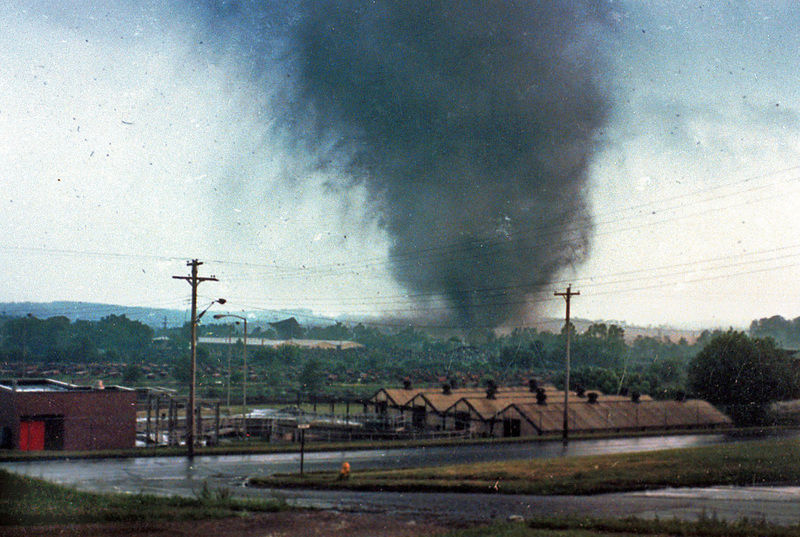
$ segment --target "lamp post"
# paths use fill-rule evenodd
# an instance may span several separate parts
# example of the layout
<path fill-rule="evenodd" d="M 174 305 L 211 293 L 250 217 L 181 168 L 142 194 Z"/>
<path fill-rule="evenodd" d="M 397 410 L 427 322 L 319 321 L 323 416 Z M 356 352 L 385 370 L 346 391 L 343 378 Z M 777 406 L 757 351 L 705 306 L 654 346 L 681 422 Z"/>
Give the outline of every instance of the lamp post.
<path fill-rule="evenodd" d="M 240 319 L 243 323 L 243 341 L 244 345 L 243 354 L 243 402 L 242 406 L 243 426 L 243 430 L 244 438 L 247 439 L 247 424 L 246 420 L 247 400 L 247 321 L 246 317 L 234 314 L 215 314 L 214 319 L 231 318 Z"/>
<path fill-rule="evenodd" d="M 196 403 L 196 379 L 197 357 L 197 326 L 200 320 L 213 304 L 217 303 L 222 304 L 226 303 L 225 298 L 220 298 L 213 301 L 198 315 L 196 315 L 196 301 L 193 299 L 192 308 L 191 335 L 191 357 L 190 374 L 191 378 L 190 385 L 189 401 L 187 411 L 187 454 L 190 459 L 194 456 L 194 448 L 196 425 L 194 416 Z"/>

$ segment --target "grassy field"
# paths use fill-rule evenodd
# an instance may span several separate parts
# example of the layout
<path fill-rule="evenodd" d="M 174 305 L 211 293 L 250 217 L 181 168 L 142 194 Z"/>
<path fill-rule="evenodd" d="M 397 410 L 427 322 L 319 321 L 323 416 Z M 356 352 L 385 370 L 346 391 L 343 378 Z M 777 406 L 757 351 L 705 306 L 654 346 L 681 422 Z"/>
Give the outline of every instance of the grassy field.
<path fill-rule="evenodd" d="M 339 481 L 336 473 L 309 473 L 302 477 L 298 475 L 281 475 L 251 478 L 251 485 L 270 487 L 297 487 L 342 488 L 366 490 L 487 492 L 537 494 L 589 494 L 657 488 L 723 485 L 747 485 L 773 483 L 800 484 L 800 442 L 794 440 L 753 442 L 685 449 L 676 449 L 643 453 L 495 462 L 417 469 L 361 471 L 354 467 L 349 480 Z"/>
<path fill-rule="evenodd" d="M 19 476 L 0 469 L 0 525 L 28 525 L 32 524 L 158 520 L 191 520 L 237 516 L 250 512 L 271 512 L 286 509 L 285 502 L 278 499 L 259 501 L 244 500 L 231 498 L 227 490 L 210 490 L 203 488 L 196 498 L 161 497 L 145 495 L 102 494 L 82 492 L 36 479 Z"/>

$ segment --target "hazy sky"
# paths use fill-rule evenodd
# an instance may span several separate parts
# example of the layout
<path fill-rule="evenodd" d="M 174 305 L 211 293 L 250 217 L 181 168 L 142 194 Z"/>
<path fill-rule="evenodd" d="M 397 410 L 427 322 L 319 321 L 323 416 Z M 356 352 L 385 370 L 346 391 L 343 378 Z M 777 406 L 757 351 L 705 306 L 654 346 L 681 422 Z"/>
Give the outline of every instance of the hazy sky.
<path fill-rule="evenodd" d="M 422 294 L 397 281 L 398 255 L 415 268 L 435 259 L 421 242 L 398 249 L 383 212 L 376 207 L 374 184 L 350 177 L 352 148 L 325 129 L 308 129 L 309 141 L 287 117 L 302 90 L 286 28 L 300 16 L 291 10 L 273 13 L 216 3 L 79 1 L 4 2 L 0 8 L 0 253 L 0 301 L 77 300 L 185 309 L 190 287 L 170 276 L 187 274 L 186 259 L 200 258 L 202 275 L 215 274 L 221 282 L 201 285 L 202 301 L 225 296 L 232 311 L 294 307 L 312 308 L 322 316 L 355 313 L 434 317 L 453 308 L 445 298 Z M 563 300 L 551 295 L 570 283 L 582 294 L 573 301 L 573 316 L 638 323 L 707 326 L 747 325 L 751 319 L 773 315 L 800 316 L 800 212 L 800 125 L 796 59 L 800 50 L 800 8 L 793 2 L 650 2 L 629 0 L 608 3 L 603 28 L 583 27 L 598 48 L 595 85 L 608 101 L 606 117 L 596 128 L 585 182 L 578 193 L 595 219 L 592 227 L 578 214 L 569 228 L 589 237 L 588 249 L 556 272 L 547 285 L 526 288 L 530 305 L 524 323 L 534 327 L 541 315 L 563 316 Z M 534 227 L 524 230 L 535 247 L 548 249 L 547 233 Z M 425 211 L 436 213 L 436 199 L 428 200 Z M 312 13 L 324 24 L 326 13 Z"/>

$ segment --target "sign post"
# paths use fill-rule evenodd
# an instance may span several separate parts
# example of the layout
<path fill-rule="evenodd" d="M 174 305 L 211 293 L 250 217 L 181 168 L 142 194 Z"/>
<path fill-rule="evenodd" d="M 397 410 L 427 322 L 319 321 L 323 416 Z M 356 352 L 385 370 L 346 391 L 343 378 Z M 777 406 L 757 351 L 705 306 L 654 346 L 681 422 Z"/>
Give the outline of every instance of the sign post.
<path fill-rule="evenodd" d="M 305 434 L 306 430 L 310 428 L 310 424 L 298 424 L 297 427 L 300 432 L 300 475 L 302 476 L 304 472 L 304 456 Z"/>

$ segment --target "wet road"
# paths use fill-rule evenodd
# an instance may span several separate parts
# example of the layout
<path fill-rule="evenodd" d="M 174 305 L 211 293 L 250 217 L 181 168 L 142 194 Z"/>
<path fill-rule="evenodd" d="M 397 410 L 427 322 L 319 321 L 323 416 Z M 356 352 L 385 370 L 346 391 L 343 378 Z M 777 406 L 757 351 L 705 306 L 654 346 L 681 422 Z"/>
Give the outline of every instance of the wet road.
<path fill-rule="evenodd" d="M 170 494 L 189 494 L 207 480 L 210 486 L 237 486 L 250 476 L 297 472 L 299 468 L 299 453 L 284 453 L 279 454 L 210 456 L 196 456 L 190 464 L 185 457 L 148 457 L 125 459 L 66 460 L 1 463 L 2 468 L 89 490 Z M 571 441 L 565 451 L 560 441 L 506 444 L 457 446 L 335 452 L 305 453 L 305 471 L 337 471 L 344 460 L 348 461 L 354 471 L 360 469 L 382 469 L 429 466 L 486 461 L 645 451 L 668 448 L 700 446 L 731 441 L 725 434 L 697 435 Z"/>
<path fill-rule="evenodd" d="M 409 513 L 463 520 L 485 520 L 517 514 L 528 516 L 537 514 L 578 513 L 601 516 L 674 516 L 682 518 L 695 518 L 703 512 L 725 518 L 752 517 L 783 523 L 800 522 L 800 487 L 768 488 L 719 488 L 691 490 L 669 490 L 584 497 L 549 497 L 466 494 L 372 493 L 332 491 L 273 491 L 243 487 L 243 483 L 249 476 L 298 471 L 299 454 L 266 454 L 261 455 L 198 456 L 190 463 L 182 457 L 49 461 L 2 463 L 0 467 L 16 472 L 74 486 L 84 490 L 187 495 L 194 495 L 206 482 L 210 488 L 226 487 L 237 496 L 258 496 L 279 494 L 295 505 L 344 510 Z M 643 451 L 745 441 L 749 439 L 715 435 L 699 435 L 571 441 L 566 451 L 559 441 L 526 444 L 486 445 L 313 453 L 305 453 L 305 471 L 337 470 L 345 459 L 354 469 L 429 466 L 467 462 Z M 783 437 L 800 438 L 800 431 L 781 433 Z"/>
<path fill-rule="evenodd" d="M 734 521 L 743 517 L 784 525 L 800 523 L 800 487 L 715 487 L 702 489 L 667 489 L 652 491 L 584 496 L 549 496 L 441 493 L 367 493 L 340 491 L 274 491 L 295 505 L 345 511 L 393 513 L 442 519 L 446 521 L 484 522 L 496 519 L 503 520 L 512 515 L 520 515 L 524 517 L 541 516 L 575 515 L 597 517 L 628 517 L 695 520 L 705 516 Z"/>

